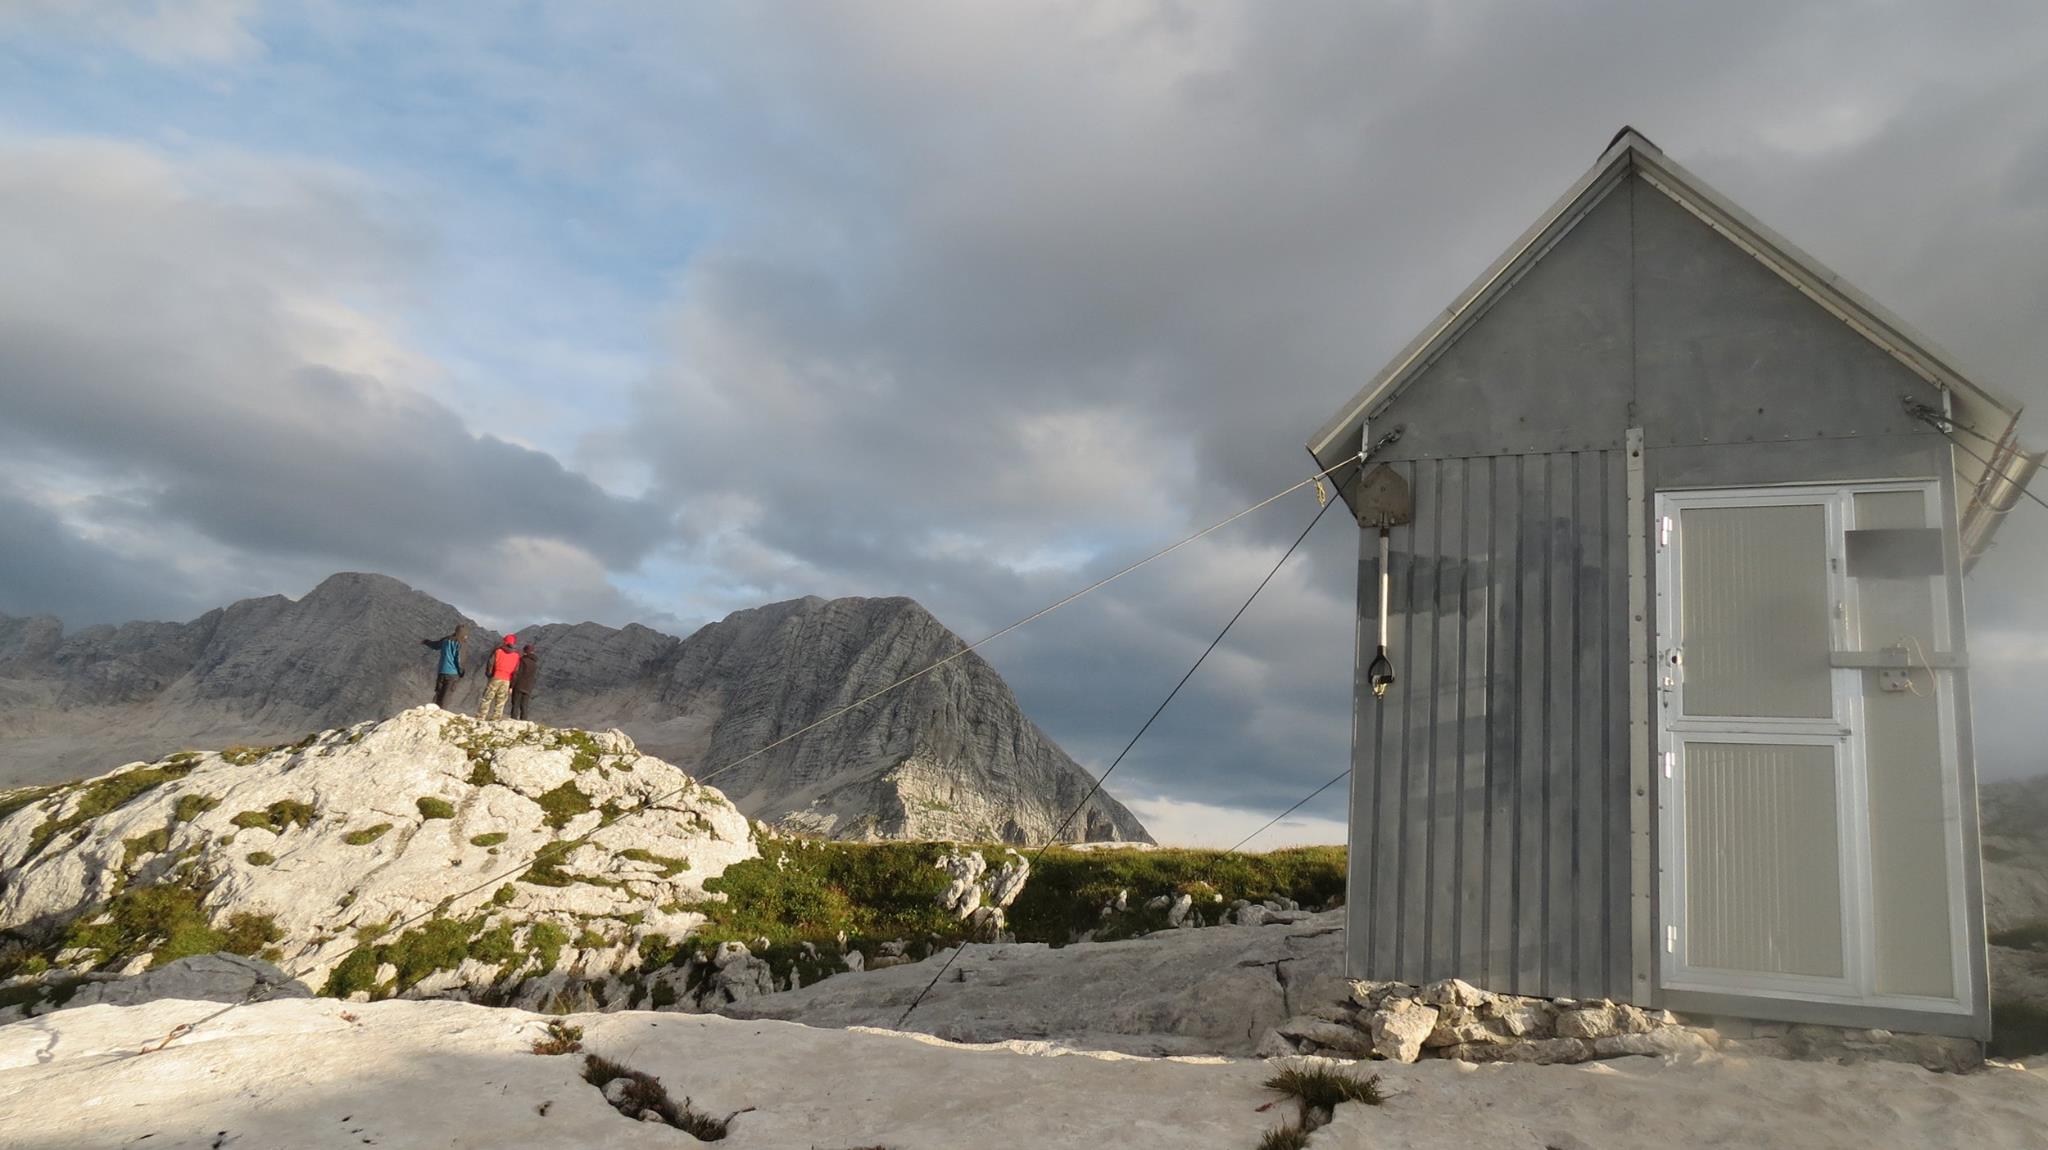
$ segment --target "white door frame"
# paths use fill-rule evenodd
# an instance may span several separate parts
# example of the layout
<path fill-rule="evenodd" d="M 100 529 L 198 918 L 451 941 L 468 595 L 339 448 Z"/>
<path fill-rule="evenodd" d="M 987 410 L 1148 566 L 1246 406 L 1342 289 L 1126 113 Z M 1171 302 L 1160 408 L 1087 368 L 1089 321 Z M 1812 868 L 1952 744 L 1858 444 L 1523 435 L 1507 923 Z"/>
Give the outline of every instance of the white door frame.
<path fill-rule="evenodd" d="M 1896 481 L 1668 491 L 1656 493 L 1654 508 L 1657 784 L 1659 843 L 1659 984 L 1673 990 L 1883 1006 L 1968 1015 L 1973 1001 L 1968 953 L 1953 671 L 1932 667 L 1940 725 L 1954 999 L 1876 994 L 1872 873 L 1861 669 L 1837 666 L 1831 671 L 1832 714 L 1822 718 L 1685 717 L 1682 654 L 1677 647 L 1682 541 L 1680 511 L 1695 508 L 1818 505 L 1825 516 L 1830 647 L 1837 652 L 1860 649 L 1854 588 L 1846 572 L 1845 532 L 1854 527 L 1854 494 L 1914 490 L 1927 496 L 1929 523 L 1941 523 L 1937 480 Z M 1686 963 L 1685 743 L 1690 742 L 1833 745 L 1841 898 L 1843 974 L 1839 978 L 1699 968 Z M 1954 646 L 1945 585 L 1935 594 L 1934 640 L 1944 654 Z"/>

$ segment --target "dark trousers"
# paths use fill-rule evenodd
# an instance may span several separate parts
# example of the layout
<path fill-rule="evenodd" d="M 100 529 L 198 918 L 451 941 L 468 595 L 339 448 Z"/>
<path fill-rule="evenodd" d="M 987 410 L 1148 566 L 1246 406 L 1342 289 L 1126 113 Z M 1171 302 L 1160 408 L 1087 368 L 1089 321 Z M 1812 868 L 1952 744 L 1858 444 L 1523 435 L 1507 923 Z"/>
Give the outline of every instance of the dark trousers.
<path fill-rule="evenodd" d="M 434 697 L 435 704 L 445 709 L 448 705 L 448 700 L 454 689 L 460 677 L 456 675 L 441 674 L 437 676 Z"/>
<path fill-rule="evenodd" d="M 523 690 L 512 690 L 510 698 L 510 718 L 522 720 L 528 719 L 527 710 L 531 692 Z"/>

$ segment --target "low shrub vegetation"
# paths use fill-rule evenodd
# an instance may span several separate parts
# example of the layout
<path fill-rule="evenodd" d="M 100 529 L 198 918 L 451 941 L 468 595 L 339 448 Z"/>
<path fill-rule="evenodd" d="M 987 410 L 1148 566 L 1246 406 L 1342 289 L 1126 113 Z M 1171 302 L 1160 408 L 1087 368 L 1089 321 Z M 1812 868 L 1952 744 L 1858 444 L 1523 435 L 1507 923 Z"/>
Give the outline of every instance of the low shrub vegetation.
<path fill-rule="evenodd" d="M 537 1039 L 532 1043 L 531 1051 L 537 1055 L 550 1056 L 581 1052 L 582 1048 L 581 1040 L 583 1036 L 583 1028 L 551 1019 L 547 1024 L 545 1037 Z"/>
<path fill-rule="evenodd" d="M 653 1110 L 670 1126 L 682 1130 L 700 1141 L 719 1141 L 727 1136 L 729 1123 L 697 1111 L 688 1098 L 676 1104 L 658 1078 L 595 1054 L 586 1054 L 583 1078 L 601 1091 L 614 1080 L 625 1079 L 629 1083 L 620 1101 L 614 1104 L 622 1114 L 636 1118 L 645 1111 Z"/>

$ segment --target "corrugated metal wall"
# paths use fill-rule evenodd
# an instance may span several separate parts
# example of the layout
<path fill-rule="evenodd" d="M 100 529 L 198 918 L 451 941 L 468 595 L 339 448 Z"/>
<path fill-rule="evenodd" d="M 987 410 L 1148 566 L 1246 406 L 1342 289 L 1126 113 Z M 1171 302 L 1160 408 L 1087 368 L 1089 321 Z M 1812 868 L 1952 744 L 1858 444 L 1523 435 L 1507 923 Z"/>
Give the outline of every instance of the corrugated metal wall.
<path fill-rule="evenodd" d="M 1629 985 L 1629 892 L 1626 487 L 1621 450 L 1395 462 L 1414 492 L 1415 521 L 1392 534 L 1392 652 L 1398 679 L 1383 703 L 1361 690 L 1352 796 L 1350 973 L 1353 977 L 1421 981 L 1456 975 L 1492 990 L 1527 994 L 1626 997 Z M 1363 531 L 1359 590 L 1365 661 L 1370 659 L 1378 591 L 1377 533 Z"/>

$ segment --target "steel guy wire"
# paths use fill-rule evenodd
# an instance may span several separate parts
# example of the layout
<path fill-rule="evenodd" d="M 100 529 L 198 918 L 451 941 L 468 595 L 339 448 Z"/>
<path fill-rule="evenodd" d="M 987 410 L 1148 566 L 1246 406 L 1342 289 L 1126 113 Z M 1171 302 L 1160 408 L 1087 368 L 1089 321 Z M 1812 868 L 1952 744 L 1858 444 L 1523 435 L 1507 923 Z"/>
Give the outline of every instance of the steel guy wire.
<path fill-rule="evenodd" d="M 1334 501 L 1323 501 L 1307 525 L 1204 650 L 1127 743 L 1082 799 L 1055 828 L 1051 836 L 1033 855 L 1029 865 L 1036 867 L 1046 851 L 1059 842 L 1065 830 L 1102 788 L 1106 781 L 1257 598 L 1310 534 Z M 920 991 L 898 1019 L 897 1028 L 901 1029 L 916 1008 L 943 977 L 969 945 L 964 939 L 952 952 L 924 989 Z"/>
<path fill-rule="evenodd" d="M 1286 810 L 1277 815 L 1227 849 L 1224 853 L 1234 853 L 1260 834 L 1267 830 L 1352 773 L 1352 768 L 1348 767 L 1341 772 L 1314 790 Z"/>

